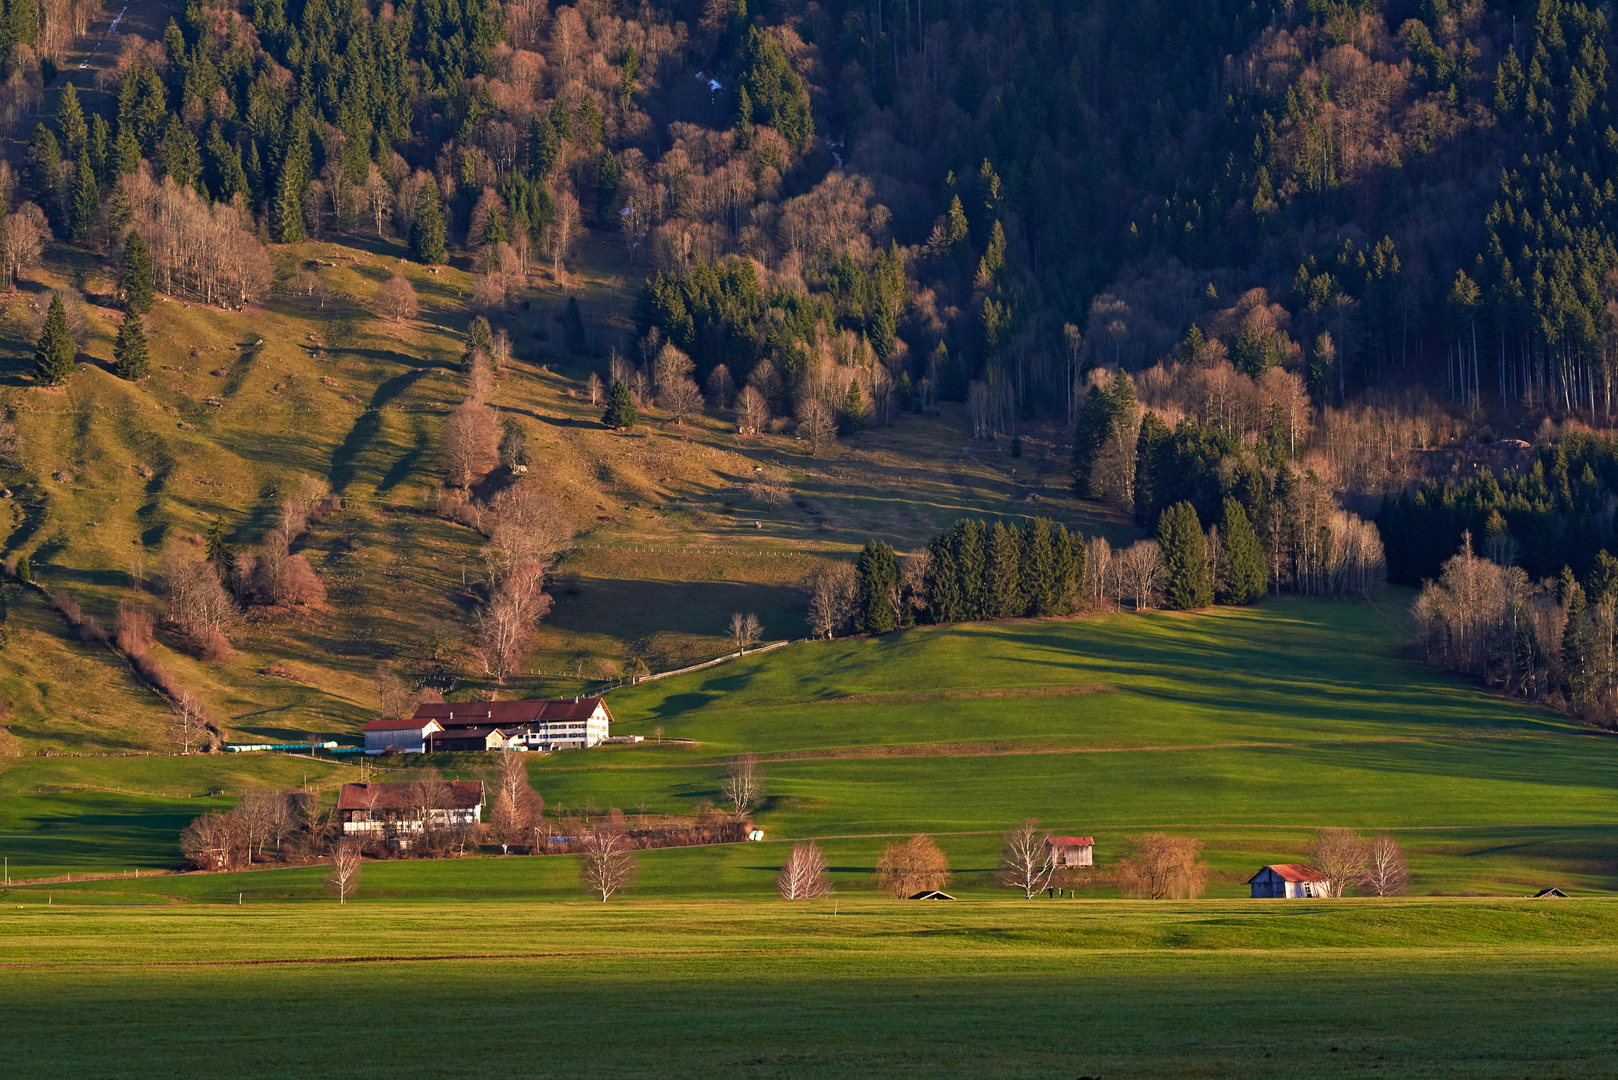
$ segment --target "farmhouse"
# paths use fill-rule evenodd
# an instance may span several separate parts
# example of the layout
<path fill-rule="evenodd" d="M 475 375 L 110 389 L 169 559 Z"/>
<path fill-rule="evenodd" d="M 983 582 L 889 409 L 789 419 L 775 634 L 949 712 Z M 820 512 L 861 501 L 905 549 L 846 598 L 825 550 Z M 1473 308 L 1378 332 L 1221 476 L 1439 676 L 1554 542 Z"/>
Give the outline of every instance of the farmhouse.
<path fill-rule="evenodd" d="M 582 697 L 573 699 L 494 702 L 431 703 L 420 705 L 409 723 L 422 727 L 432 722 L 448 737 L 458 732 L 499 731 L 500 742 L 487 745 L 446 746 L 446 749 L 500 749 L 549 750 L 592 747 L 608 740 L 611 715 L 601 697 Z M 474 742 L 479 736 L 469 736 Z"/>
<path fill-rule="evenodd" d="M 344 834 L 386 833 L 391 834 L 420 832 L 426 822 L 443 829 L 479 823 L 484 799 L 484 784 L 480 781 L 453 781 L 439 784 L 399 783 L 352 783 L 343 785 L 339 793 L 338 809 Z"/>
<path fill-rule="evenodd" d="M 1301 898 L 1329 896 L 1329 878 L 1308 867 L 1294 864 L 1277 864 L 1264 867 L 1249 880 L 1252 898 Z"/>
<path fill-rule="evenodd" d="M 405 753 L 420 753 L 425 751 L 428 738 L 433 733 L 444 730 L 437 720 L 410 718 L 376 720 L 366 724 L 363 730 L 365 739 L 365 753 L 370 754 L 381 754 L 389 751 Z"/>
<path fill-rule="evenodd" d="M 1046 839 L 1051 865 L 1060 868 L 1093 866 L 1093 838 L 1088 836 L 1051 836 Z"/>

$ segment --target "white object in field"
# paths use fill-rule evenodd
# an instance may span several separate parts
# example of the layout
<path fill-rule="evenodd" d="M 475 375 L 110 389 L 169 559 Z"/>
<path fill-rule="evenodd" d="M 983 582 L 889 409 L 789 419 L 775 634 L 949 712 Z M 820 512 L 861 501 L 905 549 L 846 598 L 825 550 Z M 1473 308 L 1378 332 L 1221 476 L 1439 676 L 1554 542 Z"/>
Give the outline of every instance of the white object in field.
<path fill-rule="evenodd" d="M 748 840 L 752 842 L 762 841 L 764 837 L 764 833 L 762 829 L 754 828 L 748 832 Z"/>

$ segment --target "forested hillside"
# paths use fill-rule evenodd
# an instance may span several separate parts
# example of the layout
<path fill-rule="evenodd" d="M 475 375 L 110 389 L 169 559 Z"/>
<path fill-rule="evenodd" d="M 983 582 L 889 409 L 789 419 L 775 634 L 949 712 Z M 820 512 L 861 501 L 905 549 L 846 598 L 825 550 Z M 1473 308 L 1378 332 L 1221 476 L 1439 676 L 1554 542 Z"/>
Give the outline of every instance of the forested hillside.
<path fill-rule="evenodd" d="M 875 619 L 843 573 L 835 615 L 810 616 L 816 632 L 955 618 L 1153 599 L 1159 558 L 1134 529 L 1209 553 L 1185 602 L 1274 591 L 1363 594 L 1382 572 L 1412 583 L 1436 574 L 1468 525 L 1537 575 L 1589 575 L 1613 539 L 1605 438 L 1569 443 L 1608 425 L 1618 350 L 1618 159 L 1606 18 L 1595 5 L 1434 0 L 1160 3 L 829 0 L 579 0 L 215 0 L 104 11 L 85 0 L 0 1 L 0 280 L 5 296 L 7 483 L 18 491 L 5 544 L 17 600 L 54 607 L 29 630 L 105 645 L 168 704 L 233 695 L 241 716 L 318 701 L 334 728 L 404 700 L 397 682 L 474 680 L 487 693 L 543 670 L 589 681 L 718 650 L 728 609 L 763 610 L 770 636 L 802 633 L 805 584 L 869 539 L 917 554 L 965 515 L 1012 518 L 981 535 L 1074 535 L 1059 603 L 1030 581 L 993 603 L 921 599 Z M 1468 481 L 1473 446 L 1516 434 L 1543 444 L 1535 473 Z M 244 690 L 230 663 L 275 681 L 306 657 L 308 695 Z M 1232 585 L 1217 527 L 1237 530 L 1263 578 Z M 22 668 L 10 693 L 21 711 L 45 708 Z M 1381 542 L 1361 518 L 1384 499 Z M 83 660 L 52 638 L 53 664 Z"/>

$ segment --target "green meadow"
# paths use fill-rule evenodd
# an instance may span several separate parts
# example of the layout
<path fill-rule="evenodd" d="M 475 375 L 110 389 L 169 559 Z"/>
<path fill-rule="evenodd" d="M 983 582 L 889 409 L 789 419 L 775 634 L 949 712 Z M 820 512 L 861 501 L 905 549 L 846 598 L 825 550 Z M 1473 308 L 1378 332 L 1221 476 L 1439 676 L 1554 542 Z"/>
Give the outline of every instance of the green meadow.
<path fill-rule="evenodd" d="M 1217 875 L 1210 895 L 1232 895 L 1259 864 L 1300 859 L 1312 829 L 1330 824 L 1393 831 L 1410 854 L 1418 891 L 1519 894 L 1552 884 L 1590 892 L 1618 889 L 1618 739 L 1435 673 L 1406 658 L 1395 614 L 1406 598 L 1395 591 L 1379 606 L 1288 600 L 1206 615 L 1151 614 L 991 623 L 914 630 L 881 638 L 805 643 L 613 693 L 616 732 L 645 735 L 647 742 L 533 759 L 529 773 L 550 814 L 691 812 L 703 798 L 716 801 L 726 759 L 744 749 L 761 755 L 768 797 L 755 817 L 770 841 L 820 837 L 851 888 L 862 887 L 886 836 L 924 831 L 940 834 L 965 886 L 989 888 L 999 829 L 1030 815 L 1057 831 L 1096 835 L 1102 864 L 1119 856 L 1131 832 L 1165 829 L 1201 837 Z M 186 819 L 255 786 L 315 786 L 331 792 L 355 766 L 267 755 L 189 758 L 22 759 L 0 776 L 0 846 L 17 878 L 175 868 L 175 840 Z M 647 856 L 640 889 L 655 894 L 751 895 L 768 891 L 781 849 L 768 845 Z M 375 867 L 369 882 L 399 874 L 402 897 L 568 895 L 572 869 L 522 871 L 541 883 L 508 880 L 508 867 L 549 861 L 495 859 L 417 870 L 412 863 Z M 488 775 L 494 763 L 480 754 L 407 761 L 388 776 L 407 780 L 417 766 L 434 764 L 455 778 Z"/>
<path fill-rule="evenodd" d="M 279 905 L 132 911 L 39 905 L 0 908 L 0 961 L 8 989 L 6 1065 L 17 1075 L 395 1077 L 880 1076 L 1017 1077 L 1613 1076 L 1618 1070 L 1618 1024 L 1610 981 L 1618 950 L 1614 901 L 1358 901 L 1284 904 L 971 901 L 923 906 L 845 897 L 811 904 L 662 901 L 461 907 L 430 904 Z"/>

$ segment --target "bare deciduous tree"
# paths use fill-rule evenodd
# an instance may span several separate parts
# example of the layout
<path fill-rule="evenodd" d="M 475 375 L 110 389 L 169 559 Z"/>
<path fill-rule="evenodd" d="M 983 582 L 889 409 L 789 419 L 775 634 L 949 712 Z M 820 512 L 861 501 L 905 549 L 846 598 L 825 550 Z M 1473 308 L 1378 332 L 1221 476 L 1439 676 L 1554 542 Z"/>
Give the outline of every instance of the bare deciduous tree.
<path fill-rule="evenodd" d="M 578 200 L 570 193 L 564 190 L 555 196 L 551 221 L 545 229 L 545 249 L 551 260 L 553 277 L 559 285 L 564 281 L 564 261 L 571 253 L 574 242 L 583 233 L 582 216 Z"/>
<path fill-rule="evenodd" d="M 202 706 L 191 692 L 184 690 L 172 704 L 173 719 L 170 726 L 172 742 L 179 747 L 182 754 L 189 755 L 194 747 L 207 740 L 206 719 Z"/>
<path fill-rule="evenodd" d="M 615 892 L 627 887 L 634 881 L 638 868 L 638 861 L 628 838 L 621 828 L 604 824 L 586 835 L 581 866 L 581 883 L 586 890 L 600 895 L 602 902 L 606 902 Z"/>
<path fill-rule="evenodd" d="M 733 806 L 735 818 L 739 821 L 745 818 L 748 813 L 762 802 L 764 785 L 764 779 L 760 772 L 757 756 L 751 753 L 742 753 L 733 758 L 721 783 L 721 793 Z"/>
<path fill-rule="evenodd" d="M 700 391 L 695 383 L 688 378 L 678 378 L 659 392 L 660 404 L 672 414 L 676 424 L 683 425 L 688 417 L 701 411 L 703 399 Z"/>
<path fill-rule="evenodd" d="M 1027 899 L 1050 887 L 1056 864 L 1048 845 L 1049 831 L 1040 831 L 1038 818 L 1028 818 L 1009 830 L 1001 834 L 1002 846 L 1001 864 L 996 876 L 996 882 L 1003 886 L 1022 889 Z"/>
<path fill-rule="evenodd" d="M 1331 897 L 1342 897 L 1346 890 L 1360 884 L 1365 876 L 1370 856 L 1370 845 L 1351 828 L 1322 828 L 1317 830 L 1314 838 L 1307 849 L 1310 866 L 1327 878 L 1326 894 Z"/>
<path fill-rule="evenodd" d="M 734 381 L 729 369 L 724 363 L 714 366 L 707 380 L 707 392 L 712 397 L 715 409 L 722 411 L 729 408 L 735 394 Z"/>
<path fill-rule="evenodd" d="M 1136 611 L 1151 610 L 1155 605 L 1161 584 L 1162 568 L 1159 546 L 1155 540 L 1141 540 L 1125 549 L 1118 558 L 1118 572 L 1123 592 L 1131 597 Z"/>
<path fill-rule="evenodd" d="M 500 845 L 505 855 L 511 846 L 522 843 L 530 834 L 533 821 L 533 805 L 535 794 L 530 787 L 523 753 L 507 751 L 500 757 L 500 772 L 491 806 L 491 839 Z"/>
<path fill-rule="evenodd" d="M 1411 878 L 1402 850 L 1396 841 L 1389 835 L 1384 833 L 1376 836 L 1370 847 L 1366 869 L 1362 879 L 1362 886 L 1372 895 L 1380 897 L 1402 895 L 1409 890 Z"/>
<path fill-rule="evenodd" d="M 836 434 L 836 418 L 831 408 L 815 396 L 806 396 L 799 406 L 797 415 L 799 436 L 810 443 L 812 455 L 817 455 L 820 448 L 834 439 Z"/>
<path fill-rule="evenodd" d="M 756 501 L 763 504 L 772 515 L 774 509 L 786 501 L 789 493 L 785 483 L 770 473 L 760 472 L 755 474 L 754 478 L 748 486 L 749 495 Z"/>
<path fill-rule="evenodd" d="M 823 898 L 831 893 L 827 866 L 823 853 L 817 844 L 809 841 L 801 841 L 794 844 L 789 856 L 776 880 L 779 895 L 786 900 L 812 899 Z"/>
<path fill-rule="evenodd" d="M 758 642 L 762 635 L 762 625 L 755 613 L 733 613 L 728 626 L 728 634 L 736 644 L 740 653 L 745 653 L 746 648 Z"/>
<path fill-rule="evenodd" d="M 1196 859 L 1202 848 L 1202 842 L 1193 838 L 1151 833 L 1127 837 L 1132 853 L 1116 864 L 1115 873 L 1117 884 L 1125 897 L 1150 899 L 1197 898 L 1204 891 L 1209 873 L 1208 865 Z"/>
<path fill-rule="evenodd" d="M 601 403 L 601 397 L 604 391 L 604 384 L 598 373 L 592 371 L 586 381 L 586 391 L 592 408 L 599 407 Z"/>
<path fill-rule="evenodd" d="M 878 888 L 895 898 L 906 898 L 920 892 L 943 889 L 948 883 L 950 872 L 948 859 L 928 835 L 917 835 L 906 841 L 887 844 L 878 861 L 874 881 Z"/>
<path fill-rule="evenodd" d="M 328 890 L 342 903 L 357 890 L 362 870 L 362 860 L 359 847 L 352 840 L 343 840 L 338 843 L 333 853 L 330 873 L 325 880 Z"/>
<path fill-rule="evenodd" d="M 403 275 L 394 274 L 379 287 L 376 302 L 377 313 L 394 322 L 400 322 L 415 318 L 418 311 L 417 291 Z"/>
<path fill-rule="evenodd" d="M 450 486 L 465 488 L 492 469 L 498 460 L 498 423 L 494 411 L 486 405 L 469 399 L 450 413 L 445 429 L 445 473 Z"/>
<path fill-rule="evenodd" d="M 752 385 L 743 388 L 736 400 L 737 424 L 738 432 L 742 434 L 756 434 L 769 423 L 770 415 L 768 404 L 764 396 Z"/>
<path fill-rule="evenodd" d="M 836 562 L 818 572 L 810 581 L 808 588 L 810 594 L 808 620 L 812 633 L 817 637 L 828 639 L 850 632 L 858 602 L 859 576 L 852 563 Z"/>

